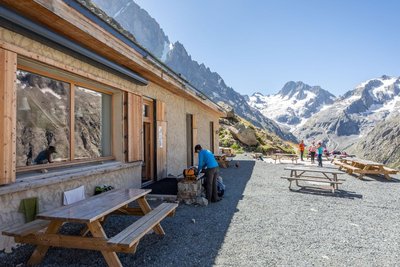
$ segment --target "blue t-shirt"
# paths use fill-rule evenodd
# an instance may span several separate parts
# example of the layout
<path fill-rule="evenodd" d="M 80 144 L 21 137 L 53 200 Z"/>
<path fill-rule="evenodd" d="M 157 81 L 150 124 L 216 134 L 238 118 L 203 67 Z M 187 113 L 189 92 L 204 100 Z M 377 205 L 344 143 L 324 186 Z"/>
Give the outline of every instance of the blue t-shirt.
<path fill-rule="evenodd" d="M 218 162 L 216 161 L 214 156 L 212 152 L 208 150 L 204 149 L 201 149 L 198 156 L 199 163 L 198 164 L 198 169 L 200 172 L 203 168 L 207 167 L 208 169 L 218 167 Z"/>
<path fill-rule="evenodd" d="M 324 154 L 323 153 L 323 147 L 321 146 L 317 149 L 317 153 L 320 155 Z"/>

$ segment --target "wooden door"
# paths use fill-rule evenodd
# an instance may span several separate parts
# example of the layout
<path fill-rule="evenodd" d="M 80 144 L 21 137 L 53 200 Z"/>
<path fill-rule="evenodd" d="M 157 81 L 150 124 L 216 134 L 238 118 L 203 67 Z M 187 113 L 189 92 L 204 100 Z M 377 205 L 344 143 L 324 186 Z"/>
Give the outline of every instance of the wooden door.
<path fill-rule="evenodd" d="M 154 157 L 154 108 L 153 101 L 148 99 L 143 99 L 143 158 L 142 179 L 142 183 L 154 181 L 154 170 L 155 168 Z"/>

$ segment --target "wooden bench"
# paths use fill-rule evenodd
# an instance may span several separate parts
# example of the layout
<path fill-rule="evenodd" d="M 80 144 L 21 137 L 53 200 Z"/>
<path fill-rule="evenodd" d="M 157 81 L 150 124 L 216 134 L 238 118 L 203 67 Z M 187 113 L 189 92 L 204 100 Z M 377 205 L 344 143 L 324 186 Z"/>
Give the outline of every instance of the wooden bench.
<path fill-rule="evenodd" d="M 385 173 L 390 174 L 396 174 L 400 171 L 384 166 L 383 168 L 385 172 Z"/>
<path fill-rule="evenodd" d="M 339 169 L 340 170 L 344 168 L 349 174 L 352 174 L 353 172 L 357 172 L 359 173 L 363 171 L 360 168 L 353 166 L 350 165 L 345 163 L 341 163 Z"/>
<path fill-rule="evenodd" d="M 28 223 L 20 225 L 15 226 L 5 230 L 1 232 L 4 235 L 15 237 L 22 237 L 27 236 L 27 235 L 36 233 L 47 228 L 50 223 L 50 221 L 37 219 Z"/>
<path fill-rule="evenodd" d="M 175 203 L 162 203 L 157 207 L 135 222 L 129 226 L 124 230 L 115 236 L 108 240 L 107 244 L 129 250 L 133 253 L 135 253 L 138 244 L 141 238 L 151 230 L 165 218 L 171 214 L 174 214 L 175 210 L 179 205 Z"/>
<path fill-rule="evenodd" d="M 296 181 L 296 185 L 299 187 L 303 187 L 298 184 L 298 181 L 313 182 L 322 183 L 326 183 L 331 185 L 330 189 L 332 190 L 332 193 L 335 193 L 335 189 L 336 185 L 344 183 L 341 181 L 334 181 L 320 177 L 311 177 L 311 176 L 303 178 L 304 177 L 296 177 L 282 176 L 281 179 L 287 179 L 289 182 L 289 189 L 292 190 L 291 185 L 293 181 Z"/>
<path fill-rule="evenodd" d="M 219 167 L 224 168 L 228 168 L 229 166 L 229 162 L 226 158 L 226 155 L 224 154 L 220 154 L 222 155 L 214 155 L 215 158 L 219 165 Z"/>
<path fill-rule="evenodd" d="M 293 162 L 291 163 L 296 162 L 297 165 L 297 160 L 299 159 L 298 155 L 294 154 L 287 154 L 275 153 L 277 154 L 273 154 L 272 157 L 274 161 L 275 165 L 277 160 L 278 160 L 280 164 L 281 163 L 281 159 L 288 159 L 292 161 Z"/>

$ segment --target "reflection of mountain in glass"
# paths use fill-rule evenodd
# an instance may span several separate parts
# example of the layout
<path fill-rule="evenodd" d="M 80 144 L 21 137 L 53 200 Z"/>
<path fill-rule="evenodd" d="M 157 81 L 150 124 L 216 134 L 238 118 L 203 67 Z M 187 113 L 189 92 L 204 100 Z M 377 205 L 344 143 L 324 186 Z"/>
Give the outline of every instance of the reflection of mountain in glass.
<path fill-rule="evenodd" d="M 56 147 L 57 154 L 53 155 L 55 161 L 67 160 L 69 156 L 69 151 L 70 147 L 69 140 L 69 120 L 68 116 L 69 110 L 69 101 L 70 85 L 64 82 L 59 81 L 22 71 L 17 71 L 17 157 L 17 166 L 22 166 L 35 164 L 34 160 L 40 152 L 44 150 L 51 145 Z"/>
<path fill-rule="evenodd" d="M 23 166 L 36 164 L 35 159 L 40 152 L 53 145 L 56 149 L 57 153 L 53 155 L 54 161 L 69 161 L 71 152 L 70 137 L 70 100 L 71 84 L 42 76 L 19 70 L 17 76 L 17 166 Z M 104 94 L 98 93 L 84 88 L 76 87 L 75 92 L 75 132 L 74 137 L 75 147 L 75 151 L 74 155 L 75 159 L 80 159 L 95 158 L 103 155 L 102 150 L 102 120 L 104 116 L 102 110 Z M 110 95 L 104 98 L 111 99 Z M 109 112 L 109 108 L 105 109 Z"/>
<path fill-rule="evenodd" d="M 97 157 L 101 156 L 101 148 L 100 144 L 101 140 L 101 136 L 102 94 L 80 87 L 76 87 L 75 94 L 75 158 L 80 159 Z"/>

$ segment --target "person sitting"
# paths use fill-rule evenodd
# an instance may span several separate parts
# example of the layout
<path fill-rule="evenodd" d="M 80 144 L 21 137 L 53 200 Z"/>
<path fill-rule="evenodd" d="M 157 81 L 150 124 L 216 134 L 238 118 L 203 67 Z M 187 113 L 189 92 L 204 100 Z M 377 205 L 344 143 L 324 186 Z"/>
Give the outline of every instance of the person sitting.
<path fill-rule="evenodd" d="M 49 147 L 39 153 L 35 160 L 35 163 L 38 164 L 42 164 L 53 163 L 52 154 L 57 153 L 55 147 L 53 146 L 49 146 Z"/>
<path fill-rule="evenodd" d="M 199 144 L 195 146 L 195 153 L 198 153 L 198 173 L 205 169 L 205 181 L 206 197 L 209 202 L 216 202 L 222 199 L 218 195 L 217 184 L 217 180 L 219 176 L 219 170 L 218 163 L 215 159 L 214 155 L 211 151 L 204 149 Z"/>

